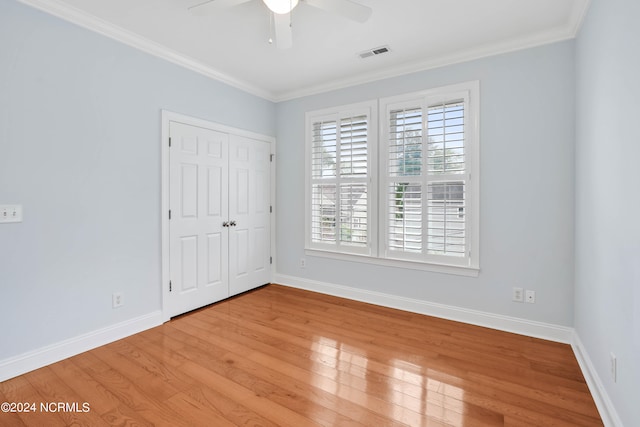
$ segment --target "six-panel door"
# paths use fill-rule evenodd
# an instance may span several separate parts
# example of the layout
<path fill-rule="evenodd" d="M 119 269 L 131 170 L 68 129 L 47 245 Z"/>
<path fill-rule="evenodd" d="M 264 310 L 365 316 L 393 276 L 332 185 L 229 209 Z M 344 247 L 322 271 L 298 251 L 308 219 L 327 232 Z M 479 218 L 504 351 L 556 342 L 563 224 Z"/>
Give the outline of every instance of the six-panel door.
<path fill-rule="evenodd" d="M 270 275 L 270 221 L 269 214 L 270 176 L 269 143 L 170 121 L 171 146 L 170 150 L 169 199 L 171 209 L 169 255 L 171 287 L 168 306 L 171 317 L 268 283 Z"/>
<path fill-rule="evenodd" d="M 230 294 L 235 295 L 269 282 L 270 278 L 270 157 L 270 148 L 267 142 L 231 135 L 229 149 L 229 217 L 233 224 L 229 229 L 229 266 Z"/>

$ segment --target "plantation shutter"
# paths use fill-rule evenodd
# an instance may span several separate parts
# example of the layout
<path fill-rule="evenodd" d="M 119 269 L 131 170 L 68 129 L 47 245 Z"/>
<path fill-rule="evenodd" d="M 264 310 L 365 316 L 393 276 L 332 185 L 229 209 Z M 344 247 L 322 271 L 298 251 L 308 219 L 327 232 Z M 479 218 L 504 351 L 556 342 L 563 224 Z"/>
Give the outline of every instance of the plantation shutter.
<path fill-rule="evenodd" d="M 369 249 L 370 222 L 369 201 L 369 142 L 370 112 L 354 114 L 339 114 L 320 120 L 311 120 L 311 195 L 310 244 L 312 248 L 358 253 L 368 253 Z"/>
<path fill-rule="evenodd" d="M 475 276 L 479 269 L 479 82 L 468 82 L 365 102 L 306 112 L 305 162 L 305 251 L 308 255 L 388 266 Z"/>
<path fill-rule="evenodd" d="M 325 242 L 332 243 L 336 240 L 336 160 L 338 129 L 336 120 L 313 122 L 312 151 L 312 215 L 311 219 L 312 237 L 313 242 Z"/>
<path fill-rule="evenodd" d="M 385 185 L 380 189 L 386 200 L 384 211 L 386 247 L 384 257 L 427 262 L 431 261 L 443 263 L 465 264 L 468 256 L 467 219 L 467 203 L 466 196 L 467 178 L 465 122 L 466 102 L 464 98 L 433 102 L 425 98 L 388 105 L 386 120 L 386 158 Z"/>
<path fill-rule="evenodd" d="M 428 166 L 426 208 L 427 214 L 427 250 L 429 254 L 462 257 L 466 257 L 466 220 L 465 173 L 466 169 L 465 158 L 465 105 L 463 101 L 455 101 L 430 105 L 427 110 L 427 160 Z"/>
<path fill-rule="evenodd" d="M 423 113 L 420 107 L 392 109 L 389 115 L 388 170 L 390 181 L 387 188 L 388 212 L 387 218 L 388 230 L 388 249 L 393 252 L 422 253 L 423 248 L 422 225 L 423 208 L 422 201 L 422 185 L 418 179 L 422 175 L 423 165 L 422 150 L 423 142 Z"/>

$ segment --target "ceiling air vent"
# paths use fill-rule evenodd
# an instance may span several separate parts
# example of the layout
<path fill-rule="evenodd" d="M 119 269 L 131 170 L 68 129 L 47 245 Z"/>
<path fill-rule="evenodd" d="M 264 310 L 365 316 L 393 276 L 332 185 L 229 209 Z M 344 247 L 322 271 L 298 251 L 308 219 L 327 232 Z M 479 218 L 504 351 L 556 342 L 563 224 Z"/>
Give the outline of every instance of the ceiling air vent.
<path fill-rule="evenodd" d="M 381 46 L 383 47 L 379 47 L 375 48 L 359 53 L 360 58 L 365 58 L 373 56 L 380 55 L 385 53 L 390 52 L 390 48 L 387 46 Z"/>

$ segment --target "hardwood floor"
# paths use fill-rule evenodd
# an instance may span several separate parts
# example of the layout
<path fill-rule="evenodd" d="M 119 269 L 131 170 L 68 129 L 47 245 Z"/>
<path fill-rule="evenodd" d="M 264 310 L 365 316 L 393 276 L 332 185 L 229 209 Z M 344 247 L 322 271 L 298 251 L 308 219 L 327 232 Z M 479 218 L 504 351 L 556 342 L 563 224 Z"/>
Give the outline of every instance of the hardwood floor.
<path fill-rule="evenodd" d="M 1 383 L 0 402 L 36 403 L 35 413 L 0 413 L 0 426 L 107 426 L 333 426 L 589 426 L 602 424 L 570 346 L 274 285 L 270 285 L 183 316 L 158 327 Z M 58 402 L 70 404 L 67 410 L 45 411 L 39 406 Z"/>

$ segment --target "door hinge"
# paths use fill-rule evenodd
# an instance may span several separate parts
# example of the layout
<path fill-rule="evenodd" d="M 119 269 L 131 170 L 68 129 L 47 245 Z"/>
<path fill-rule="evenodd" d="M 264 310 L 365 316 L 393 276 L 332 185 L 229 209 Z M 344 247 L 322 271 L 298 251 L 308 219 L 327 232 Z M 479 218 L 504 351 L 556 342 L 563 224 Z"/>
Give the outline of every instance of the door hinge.
<path fill-rule="evenodd" d="M 273 207 L 271 205 L 270 207 L 270 213 L 274 212 L 273 211 Z"/>
<path fill-rule="evenodd" d="M 172 141 L 170 136 L 168 140 L 169 144 L 169 147 L 171 147 L 171 143 Z"/>
<path fill-rule="evenodd" d="M 273 264 L 273 259 L 274 258 L 270 257 L 270 264 Z"/>
<path fill-rule="evenodd" d="M 168 219 L 171 220 L 171 210 L 169 210 L 168 213 Z"/>
<path fill-rule="evenodd" d="M 169 284 L 169 292 L 172 292 L 172 281 L 170 281 Z"/>
<path fill-rule="evenodd" d="M 274 162 L 273 161 L 275 155 L 274 154 L 270 154 L 270 162 Z"/>

